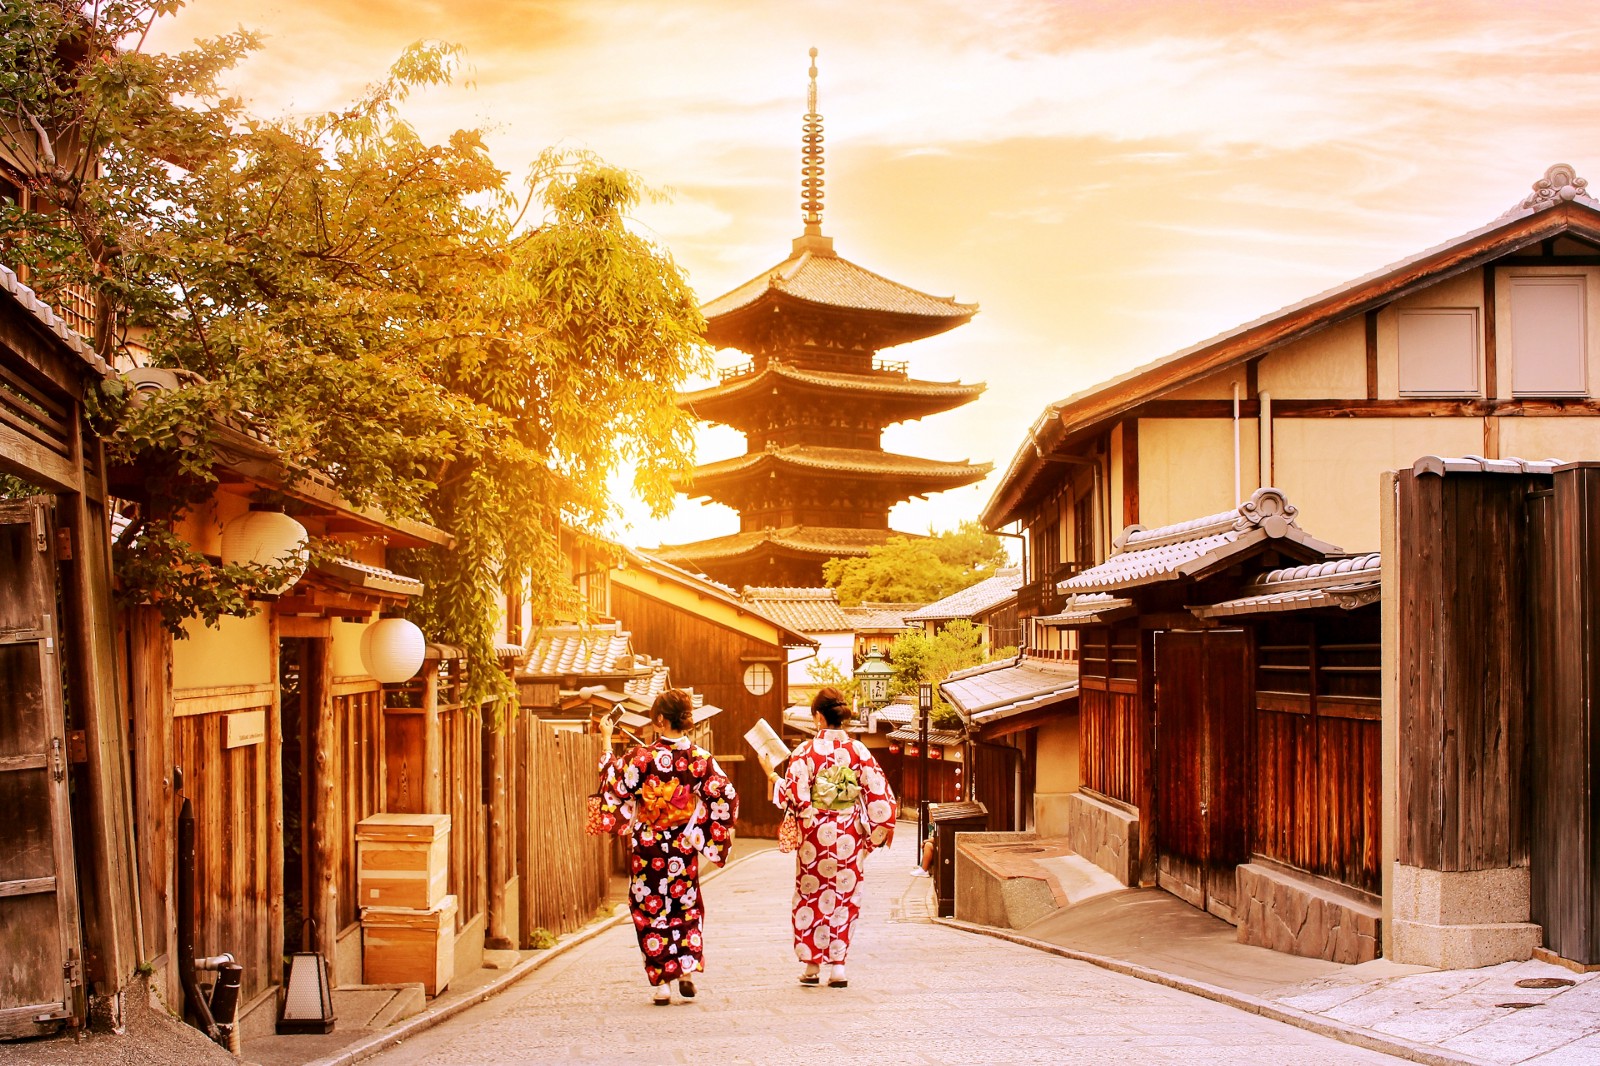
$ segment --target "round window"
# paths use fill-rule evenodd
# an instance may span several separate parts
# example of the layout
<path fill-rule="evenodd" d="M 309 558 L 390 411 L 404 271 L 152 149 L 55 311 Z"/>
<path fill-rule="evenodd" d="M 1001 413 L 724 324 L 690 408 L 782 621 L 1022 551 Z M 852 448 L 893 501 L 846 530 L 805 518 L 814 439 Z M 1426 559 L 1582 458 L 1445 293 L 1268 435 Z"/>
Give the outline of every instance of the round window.
<path fill-rule="evenodd" d="M 767 694 L 773 687 L 775 678 L 772 669 L 765 663 L 752 663 L 746 669 L 743 676 L 744 687 L 753 695 L 760 696 Z"/>

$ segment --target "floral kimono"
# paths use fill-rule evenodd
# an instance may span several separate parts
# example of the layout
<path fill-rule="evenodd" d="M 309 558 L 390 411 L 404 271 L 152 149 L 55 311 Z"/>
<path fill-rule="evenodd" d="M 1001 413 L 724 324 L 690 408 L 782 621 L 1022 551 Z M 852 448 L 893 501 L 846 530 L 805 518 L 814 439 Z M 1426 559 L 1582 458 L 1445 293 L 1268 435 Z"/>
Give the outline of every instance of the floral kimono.
<path fill-rule="evenodd" d="M 864 745 L 837 729 L 826 729 L 816 738 L 801 744 L 792 755 L 787 772 L 776 785 L 775 800 L 798 820 L 803 839 L 797 851 L 796 887 L 793 905 L 793 928 L 797 958 L 805 964 L 844 964 L 848 953 L 851 929 L 860 909 L 856 896 L 861 880 L 861 863 L 868 851 L 891 843 L 897 808 L 883 771 Z"/>
<path fill-rule="evenodd" d="M 703 970 L 702 913 L 697 865 L 700 855 L 719 864 L 725 861 L 733 841 L 737 802 L 735 790 L 710 753 L 682 738 L 674 741 L 659 739 L 648 747 L 635 748 L 620 758 L 608 754 L 601 764 L 600 831 L 630 832 L 632 848 L 629 904 L 648 979 L 655 987 Z"/>

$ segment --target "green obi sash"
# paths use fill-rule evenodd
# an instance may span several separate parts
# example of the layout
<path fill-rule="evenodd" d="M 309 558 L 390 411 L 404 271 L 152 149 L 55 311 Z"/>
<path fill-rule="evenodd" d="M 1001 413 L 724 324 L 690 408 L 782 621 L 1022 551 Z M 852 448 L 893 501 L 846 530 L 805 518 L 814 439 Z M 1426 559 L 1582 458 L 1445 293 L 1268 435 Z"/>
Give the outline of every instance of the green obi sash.
<path fill-rule="evenodd" d="M 862 791 L 854 769 L 847 765 L 834 765 L 822 770 L 812 782 L 811 797 L 813 806 L 821 810 L 836 812 L 850 810 L 855 804 Z"/>

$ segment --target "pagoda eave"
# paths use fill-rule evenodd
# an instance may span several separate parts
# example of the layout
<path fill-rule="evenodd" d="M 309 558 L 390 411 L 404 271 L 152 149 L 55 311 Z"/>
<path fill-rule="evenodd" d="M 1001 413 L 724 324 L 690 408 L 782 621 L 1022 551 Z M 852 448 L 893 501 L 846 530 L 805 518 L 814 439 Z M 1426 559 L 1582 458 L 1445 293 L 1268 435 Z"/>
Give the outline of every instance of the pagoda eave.
<path fill-rule="evenodd" d="M 966 323 L 977 313 L 977 305 L 954 305 L 961 310 L 948 314 L 930 315 L 841 306 L 802 298 L 783 292 L 769 292 L 748 305 L 706 319 L 705 338 L 717 348 L 731 348 L 751 352 L 760 346 L 760 338 L 771 322 L 782 315 L 813 314 L 824 315 L 832 322 L 849 324 L 862 334 L 864 347 L 876 351 L 939 335 Z"/>
<path fill-rule="evenodd" d="M 979 397 L 987 388 L 983 383 L 934 382 L 889 375 L 875 376 L 832 373 L 775 365 L 699 390 L 678 394 L 676 404 L 700 418 L 742 429 L 752 425 L 758 405 L 783 406 L 824 397 L 833 402 L 848 400 L 870 403 L 883 414 L 882 425 L 913 420 L 961 407 Z"/>

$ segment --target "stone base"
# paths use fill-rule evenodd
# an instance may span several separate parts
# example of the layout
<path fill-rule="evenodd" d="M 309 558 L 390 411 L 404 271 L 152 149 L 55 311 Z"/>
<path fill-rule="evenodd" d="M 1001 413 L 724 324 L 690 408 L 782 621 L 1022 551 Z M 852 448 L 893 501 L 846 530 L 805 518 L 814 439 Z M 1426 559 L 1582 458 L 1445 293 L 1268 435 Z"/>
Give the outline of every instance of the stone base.
<path fill-rule="evenodd" d="M 1542 940 L 1542 929 L 1528 920 L 1530 903 L 1529 872 L 1525 866 L 1477 871 L 1434 871 L 1396 863 L 1393 884 L 1393 921 L 1388 932 L 1387 954 L 1393 961 L 1448 969 L 1471 968 L 1530 959 Z"/>
<path fill-rule="evenodd" d="M 1048 877 L 1028 858 L 1033 853 L 1051 849 L 1033 846 L 1038 839 L 1033 833 L 983 833 L 963 832 L 957 840 L 955 870 L 955 916 L 958 920 L 1000 928 L 1021 929 L 1055 911 L 1062 904 Z M 998 845 L 992 853 L 982 845 Z M 1013 857 L 1006 853 L 1020 851 Z"/>
<path fill-rule="evenodd" d="M 1140 820 L 1136 812 L 1096 799 L 1083 791 L 1065 796 L 1066 830 L 1064 834 L 1074 852 L 1115 876 L 1125 885 L 1134 886 L 1139 883 Z"/>
<path fill-rule="evenodd" d="M 1379 957 L 1381 910 L 1377 900 L 1302 873 L 1253 862 L 1237 868 L 1237 941 L 1296 955 L 1348 964 L 1370 961 Z"/>

